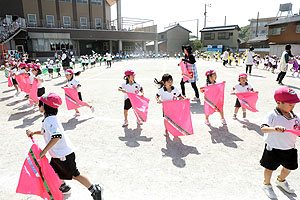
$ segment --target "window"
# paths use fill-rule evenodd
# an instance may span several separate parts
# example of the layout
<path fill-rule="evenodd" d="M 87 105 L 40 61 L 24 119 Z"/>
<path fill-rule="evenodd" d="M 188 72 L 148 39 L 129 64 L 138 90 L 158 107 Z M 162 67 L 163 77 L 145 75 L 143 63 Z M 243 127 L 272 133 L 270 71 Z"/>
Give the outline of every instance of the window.
<path fill-rule="evenodd" d="M 282 27 L 281 30 L 281 31 L 285 31 L 286 29 L 286 27 Z"/>
<path fill-rule="evenodd" d="M 46 15 L 47 27 L 51 28 L 55 27 L 54 20 L 54 16 L 52 15 Z"/>
<path fill-rule="evenodd" d="M 204 39 L 207 40 L 214 40 L 215 38 L 215 34 L 213 33 L 204 33 Z"/>
<path fill-rule="evenodd" d="M 84 29 L 88 28 L 87 25 L 87 18 L 85 17 L 80 17 L 80 28 Z"/>
<path fill-rule="evenodd" d="M 228 32 L 222 32 L 218 33 L 218 39 L 221 40 L 228 40 L 230 37 L 230 33 Z"/>
<path fill-rule="evenodd" d="M 91 0 L 91 4 L 96 5 L 102 5 L 102 0 Z"/>
<path fill-rule="evenodd" d="M 12 22 L 12 15 L 6 15 L 6 20 L 7 24 L 13 23 Z"/>
<path fill-rule="evenodd" d="M 77 3 L 86 4 L 88 4 L 88 0 L 76 0 Z"/>
<path fill-rule="evenodd" d="M 280 35 L 281 28 L 273 28 L 271 29 L 270 30 L 270 35 Z"/>
<path fill-rule="evenodd" d="M 71 4 L 72 0 L 58 0 L 61 2 L 70 2 Z"/>
<path fill-rule="evenodd" d="M 28 14 L 28 26 L 31 27 L 35 27 L 36 25 L 36 15 L 34 14 Z"/>
<path fill-rule="evenodd" d="M 164 39 L 164 35 L 161 35 L 161 39 Z"/>
<path fill-rule="evenodd" d="M 296 28 L 296 33 L 300 33 L 300 25 L 297 25 Z"/>
<path fill-rule="evenodd" d="M 109 49 L 109 47 L 108 42 L 103 42 L 103 50 L 105 51 Z"/>
<path fill-rule="evenodd" d="M 64 28 L 71 28 L 71 20 L 70 16 L 63 16 L 63 20 Z"/>
<path fill-rule="evenodd" d="M 95 18 L 95 28 L 97 29 L 101 29 L 101 19 L 99 18 Z"/>

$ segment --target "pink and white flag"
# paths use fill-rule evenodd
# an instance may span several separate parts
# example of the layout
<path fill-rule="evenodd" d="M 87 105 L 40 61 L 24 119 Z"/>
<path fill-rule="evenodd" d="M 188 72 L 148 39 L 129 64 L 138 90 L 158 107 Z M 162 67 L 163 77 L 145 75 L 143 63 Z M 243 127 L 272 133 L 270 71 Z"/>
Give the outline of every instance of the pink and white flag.
<path fill-rule="evenodd" d="M 184 83 L 185 82 L 189 80 L 193 79 L 193 72 L 190 72 L 188 69 L 188 65 L 183 61 L 181 61 L 179 65 L 181 68 L 183 79 Z"/>
<path fill-rule="evenodd" d="M 35 195 L 39 196 L 44 199 L 51 200 L 63 200 L 63 195 L 59 188 L 62 183 L 58 177 L 49 163 L 46 157 L 39 159 L 39 157 L 41 150 L 35 142 L 33 141 L 34 144 L 31 147 L 24 162 L 21 172 L 18 185 L 16 191 L 16 193 Z"/>
<path fill-rule="evenodd" d="M 294 134 L 298 136 L 300 136 L 300 130 L 294 129 L 288 129 L 286 130 L 285 131 L 285 132 L 289 132 Z"/>
<path fill-rule="evenodd" d="M 79 97 L 77 90 L 72 88 L 64 88 L 65 93 L 65 97 L 67 106 L 67 109 L 70 110 L 79 108 L 83 106 L 88 106 L 88 104 L 80 100 Z"/>
<path fill-rule="evenodd" d="M 237 98 L 238 98 L 240 103 L 242 107 L 247 109 L 253 112 L 258 112 L 257 108 L 256 110 L 256 105 L 258 98 L 258 93 L 254 92 L 247 92 L 245 93 L 236 93 Z"/>
<path fill-rule="evenodd" d="M 147 116 L 148 112 L 149 102 L 150 100 L 146 98 L 133 93 L 127 93 L 128 96 L 132 105 L 133 111 L 134 109 L 134 114 L 136 115 L 138 122 L 146 122 L 147 120 Z"/>
<path fill-rule="evenodd" d="M 31 82 L 29 76 L 27 74 L 23 73 L 24 74 L 16 75 L 15 76 L 15 77 L 19 87 L 20 87 L 21 91 L 24 91 L 26 93 L 30 93 L 31 87 Z"/>
<path fill-rule="evenodd" d="M 37 94 L 38 88 L 38 80 L 36 79 L 34 79 L 31 90 L 29 94 L 29 101 L 31 105 L 33 104 L 37 104 L 39 101 Z"/>
<path fill-rule="evenodd" d="M 207 86 L 203 88 L 204 90 L 204 111 L 205 115 L 210 115 L 214 113 L 215 112 L 223 112 L 224 96 L 225 83 L 223 81 L 222 83 L 218 83 L 213 85 Z"/>
<path fill-rule="evenodd" d="M 8 87 L 12 87 L 13 85 L 11 78 L 11 72 L 9 72 L 8 75 Z"/>
<path fill-rule="evenodd" d="M 183 136 L 192 135 L 193 133 L 193 129 L 191 117 L 190 106 L 190 101 L 186 99 L 184 100 L 165 101 L 162 103 L 163 105 L 164 121 L 167 131 L 173 135 L 174 136 Z"/>

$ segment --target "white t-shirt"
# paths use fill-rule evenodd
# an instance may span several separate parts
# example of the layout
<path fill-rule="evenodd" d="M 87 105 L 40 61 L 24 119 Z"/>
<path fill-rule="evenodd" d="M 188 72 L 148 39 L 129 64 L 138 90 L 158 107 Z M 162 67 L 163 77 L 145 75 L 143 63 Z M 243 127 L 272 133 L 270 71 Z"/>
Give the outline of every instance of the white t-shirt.
<path fill-rule="evenodd" d="M 182 96 L 181 95 L 180 91 L 176 88 L 172 86 L 172 91 L 170 92 L 169 93 L 165 87 L 160 88 L 158 92 L 157 91 L 157 96 L 159 96 L 162 102 L 163 101 L 167 101 L 178 100 L 178 97 Z"/>
<path fill-rule="evenodd" d="M 34 80 L 35 75 L 33 74 L 31 70 L 29 72 L 29 76 L 31 83 L 32 85 Z"/>
<path fill-rule="evenodd" d="M 15 68 L 11 70 L 11 72 L 12 76 L 10 76 L 14 79 L 15 79 L 15 75 L 18 75 L 18 71 L 17 68 Z"/>
<path fill-rule="evenodd" d="M 242 93 L 251 92 L 252 88 L 253 87 L 249 84 L 244 85 L 246 86 L 242 86 L 241 84 L 237 84 L 233 89 L 234 89 L 236 93 Z"/>
<path fill-rule="evenodd" d="M 68 88 L 72 88 L 75 89 L 76 87 L 78 93 L 79 91 L 80 93 L 80 87 L 77 88 L 78 85 L 80 84 L 79 81 L 78 81 L 73 78 L 72 80 L 67 82 Z"/>
<path fill-rule="evenodd" d="M 38 84 L 38 88 L 43 88 L 44 87 L 44 83 L 41 81 L 39 81 Z M 36 78 L 40 80 L 44 80 L 42 76 L 41 75 L 37 75 Z"/>
<path fill-rule="evenodd" d="M 62 158 L 72 153 L 74 150 L 73 144 L 70 141 L 66 134 L 65 136 L 64 130 L 61 123 L 57 117 L 58 116 L 49 116 L 44 119 L 44 120 L 42 124 L 42 128 L 41 132 L 44 137 L 45 143 L 48 144 L 52 138 L 52 137 L 56 137 L 61 136 L 61 138 L 49 151 L 50 155 L 55 158 Z"/>
<path fill-rule="evenodd" d="M 107 61 L 111 61 L 112 60 L 111 55 L 110 53 L 106 53 L 106 59 Z"/>
<path fill-rule="evenodd" d="M 253 65 L 253 60 L 254 52 L 250 51 L 248 51 L 245 56 L 247 57 L 245 64 L 246 62 L 246 65 Z"/>
<path fill-rule="evenodd" d="M 141 85 L 135 82 L 135 83 L 132 84 L 132 85 L 128 83 L 129 84 L 123 83 L 120 88 L 124 90 L 128 93 L 133 93 L 138 94 L 141 90 L 142 89 Z M 124 97 L 125 101 L 128 97 L 128 96 L 125 92 Z"/>
<path fill-rule="evenodd" d="M 223 60 L 228 60 L 229 56 L 229 52 L 227 51 L 224 52 Z"/>
<path fill-rule="evenodd" d="M 282 133 L 276 132 L 272 132 L 270 133 L 264 133 L 264 141 L 268 146 L 269 148 L 273 148 L 277 149 L 286 150 L 290 149 L 295 148 L 295 144 L 296 142 L 297 136 L 291 133 L 287 132 Z M 262 126 L 267 126 L 271 127 L 280 126 L 284 127 L 287 129 L 294 129 L 294 126 L 296 125 L 300 126 L 299 119 L 297 116 L 292 117 L 294 118 L 289 119 L 282 115 L 280 111 L 276 109 L 272 110 L 274 111 L 269 112 L 267 116 L 265 118 L 262 123 Z"/>
<path fill-rule="evenodd" d="M 54 64 L 53 60 L 50 60 L 48 65 L 48 69 L 53 69 L 54 68 L 53 64 Z"/>

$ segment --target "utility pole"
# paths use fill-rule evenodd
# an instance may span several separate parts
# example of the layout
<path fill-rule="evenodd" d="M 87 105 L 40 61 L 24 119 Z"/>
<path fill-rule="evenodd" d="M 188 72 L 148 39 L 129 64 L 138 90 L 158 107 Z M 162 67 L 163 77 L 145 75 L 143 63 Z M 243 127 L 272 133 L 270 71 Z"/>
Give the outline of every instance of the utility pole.
<path fill-rule="evenodd" d="M 257 15 L 256 28 L 256 37 L 258 37 L 258 27 L 259 15 L 259 11 Z"/>
<path fill-rule="evenodd" d="M 199 32 L 199 19 L 197 19 L 197 41 L 199 38 L 198 36 Z"/>
<path fill-rule="evenodd" d="M 225 15 L 224 26 L 226 26 L 226 17 Z"/>
<path fill-rule="evenodd" d="M 206 7 L 211 7 L 211 4 L 205 4 L 205 8 L 204 17 L 204 27 L 206 27 L 206 18 L 207 16 Z"/>

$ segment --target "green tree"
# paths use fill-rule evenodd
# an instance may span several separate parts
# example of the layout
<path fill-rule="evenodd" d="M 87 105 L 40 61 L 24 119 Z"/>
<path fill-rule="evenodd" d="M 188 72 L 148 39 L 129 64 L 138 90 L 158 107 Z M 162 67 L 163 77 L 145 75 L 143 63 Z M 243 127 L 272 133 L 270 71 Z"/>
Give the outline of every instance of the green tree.
<path fill-rule="evenodd" d="M 244 40 L 247 41 L 248 41 L 250 32 L 250 25 L 248 25 L 240 28 L 242 29 L 239 31 L 239 37 Z"/>
<path fill-rule="evenodd" d="M 203 45 L 202 46 L 201 40 L 197 39 L 189 41 L 189 45 L 192 47 L 193 51 L 197 50 L 200 51 Z"/>

